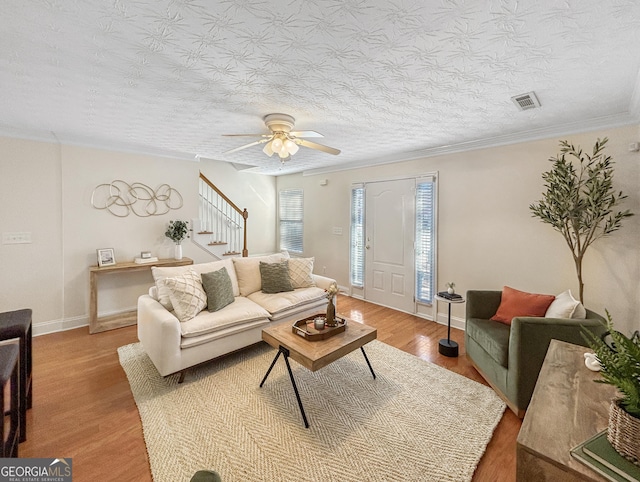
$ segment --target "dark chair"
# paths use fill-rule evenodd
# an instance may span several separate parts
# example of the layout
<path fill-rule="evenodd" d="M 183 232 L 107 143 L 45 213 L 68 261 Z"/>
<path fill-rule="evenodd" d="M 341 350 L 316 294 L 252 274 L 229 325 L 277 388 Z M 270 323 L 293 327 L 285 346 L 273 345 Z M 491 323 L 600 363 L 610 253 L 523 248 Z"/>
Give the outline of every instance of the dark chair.
<path fill-rule="evenodd" d="M 18 368 L 19 348 L 16 343 L 7 345 L 0 345 L 0 385 L 3 389 L 0 393 L 0 411 L 3 415 L 3 420 L 0 426 L 0 458 L 18 457 L 19 433 L 20 418 L 19 409 L 19 372 Z M 10 387 L 9 395 L 6 399 L 4 395 L 8 385 Z M 9 417 L 9 423 L 5 423 L 7 414 Z M 5 401 L 9 401 L 9 406 L 5 407 Z"/>
<path fill-rule="evenodd" d="M 496 312 L 501 303 L 502 291 L 467 291 L 465 343 L 466 354 L 478 372 L 501 397 L 518 417 L 522 418 L 528 406 L 551 339 L 555 339 L 579 345 L 587 346 L 581 331 L 588 330 L 600 337 L 606 330 L 604 317 L 586 309 L 586 319 L 567 319 L 536 317 L 514 317 L 510 326 L 490 319 Z"/>
<path fill-rule="evenodd" d="M 32 407 L 32 309 L 22 309 L 15 311 L 0 313 L 0 341 L 15 339 L 19 339 L 19 362 L 20 384 L 20 442 L 26 441 L 26 418 L 27 410 Z"/>

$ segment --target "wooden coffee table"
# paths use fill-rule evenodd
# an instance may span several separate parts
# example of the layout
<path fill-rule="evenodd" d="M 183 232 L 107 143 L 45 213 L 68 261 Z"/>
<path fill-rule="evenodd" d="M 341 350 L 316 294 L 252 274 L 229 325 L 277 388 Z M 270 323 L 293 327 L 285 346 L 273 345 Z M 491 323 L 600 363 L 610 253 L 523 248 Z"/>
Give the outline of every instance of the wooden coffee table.
<path fill-rule="evenodd" d="M 262 339 L 278 351 L 260 385 L 263 386 L 280 355 L 283 355 L 304 423 L 305 427 L 309 428 L 309 425 L 290 365 L 289 358 L 294 360 L 311 371 L 315 371 L 326 366 L 353 351 L 360 348 L 374 379 L 376 376 L 368 359 L 363 347 L 367 343 L 377 338 L 377 329 L 359 323 L 347 320 L 347 325 L 345 331 L 324 340 L 310 341 L 292 332 L 292 324 L 286 323 L 266 328 L 262 332 Z"/>

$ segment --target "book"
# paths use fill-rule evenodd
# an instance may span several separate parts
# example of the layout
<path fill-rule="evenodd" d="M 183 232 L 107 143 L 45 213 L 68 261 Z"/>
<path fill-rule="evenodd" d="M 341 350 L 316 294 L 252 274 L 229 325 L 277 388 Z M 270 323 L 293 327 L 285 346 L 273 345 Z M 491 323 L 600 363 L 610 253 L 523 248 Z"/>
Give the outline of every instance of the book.
<path fill-rule="evenodd" d="M 604 430 L 571 450 L 571 455 L 579 461 L 597 472 L 601 475 L 612 481 L 629 482 L 640 482 L 640 467 L 627 460 L 614 449 L 607 439 L 607 430 Z"/>
<path fill-rule="evenodd" d="M 451 294 L 446 291 L 442 292 L 438 292 L 437 295 L 443 298 L 445 298 L 451 300 L 457 300 L 462 298 L 462 296 L 456 293 Z"/>
<path fill-rule="evenodd" d="M 158 262 L 158 258 L 157 257 L 143 258 L 137 257 L 133 259 L 136 264 L 142 264 Z"/>

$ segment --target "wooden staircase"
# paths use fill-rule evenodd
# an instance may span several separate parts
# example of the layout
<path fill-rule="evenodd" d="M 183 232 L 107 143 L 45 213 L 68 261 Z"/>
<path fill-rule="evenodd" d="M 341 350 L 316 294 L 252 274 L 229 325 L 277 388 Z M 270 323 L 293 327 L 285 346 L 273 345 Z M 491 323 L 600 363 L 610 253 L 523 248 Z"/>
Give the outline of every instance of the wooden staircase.
<path fill-rule="evenodd" d="M 204 174 L 200 173 L 199 178 L 199 218 L 192 221 L 193 230 L 192 237 L 193 242 L 219 259 L 228 256 L 248 256 L 246 230 L 246 223 L 248 216 L 247 210 L 238 207 L 207 178 Z"/>

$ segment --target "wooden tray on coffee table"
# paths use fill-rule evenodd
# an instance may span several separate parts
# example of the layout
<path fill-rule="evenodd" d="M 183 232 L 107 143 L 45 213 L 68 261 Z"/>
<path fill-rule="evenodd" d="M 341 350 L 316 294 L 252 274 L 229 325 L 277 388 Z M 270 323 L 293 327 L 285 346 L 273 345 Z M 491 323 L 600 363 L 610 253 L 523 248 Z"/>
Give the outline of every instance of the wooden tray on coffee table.
<path fill-rule="evenodd" d="M 346 328 L 347 320 L 336 316 L 335 319 L 338 324 L 334 327 L 325 326 L 324 330 L 317 330 L 314 326 L 314 319 L 319 317 L 319 315 L 316 315 L 297 321 L 292 325 L 292 332 L 310 341 L 317 341 L 326 339 L 339 333 L 344 332 Z"/>

